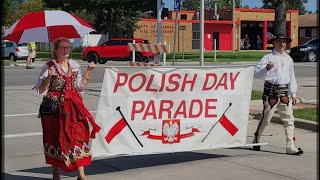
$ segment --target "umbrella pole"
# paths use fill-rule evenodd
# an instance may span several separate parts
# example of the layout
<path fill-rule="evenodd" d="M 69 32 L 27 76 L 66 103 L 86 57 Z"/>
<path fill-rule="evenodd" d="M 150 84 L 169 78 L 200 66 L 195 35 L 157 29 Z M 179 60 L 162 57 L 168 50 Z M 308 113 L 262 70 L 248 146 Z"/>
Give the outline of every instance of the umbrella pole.
<path fill-rule="evenodd" d="M 49 52 L 50 56 L 50 59 L 52 59 L 52 52 L 51 47 L 50 36 L 48 27 L 47 26 L 47 31 L 49 46 L 49 50 L 50 54 Z"/>

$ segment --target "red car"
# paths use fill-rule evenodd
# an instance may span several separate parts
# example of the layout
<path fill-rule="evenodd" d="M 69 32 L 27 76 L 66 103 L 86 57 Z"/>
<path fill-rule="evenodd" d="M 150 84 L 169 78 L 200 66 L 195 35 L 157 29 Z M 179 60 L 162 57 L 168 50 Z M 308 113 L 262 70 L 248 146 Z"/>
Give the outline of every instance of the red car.
<path fill-rule="evenodd" d="M 105 42 L 100 45 L 96 46 L 91 46 L 87 47 L 82 51 L 81 58 L 86 61 L 91 62 L 97 63 L 98 61 L 100 64 L 104 64 L 109 60 L 131 60 L 132 58 L 132 52 L 129 48 L 128 43 L 133 43 L 133 39 L 137 43 L 144 43 L 149 44 L 148 40 L 131 38 L 114 38 L 110 40 Z M 144 62 L 148 63 L 154 56 L 154 52 L 135 52 L 135 61 L 138 62 Z"/>

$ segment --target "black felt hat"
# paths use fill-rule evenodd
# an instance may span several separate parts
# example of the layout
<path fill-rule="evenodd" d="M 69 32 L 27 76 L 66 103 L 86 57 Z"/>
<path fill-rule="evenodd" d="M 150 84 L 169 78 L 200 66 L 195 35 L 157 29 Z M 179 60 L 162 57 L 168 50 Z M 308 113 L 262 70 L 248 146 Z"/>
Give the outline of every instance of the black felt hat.
<path fill-rule="evenodd" d="M 288 43 L 292 42 L 292 39 L 287 37 L 286 36 L 285 34 L 281 33 L 278 34 L 272 37 L 274 38 L 270 39 L 270 41 L 272 44 L 274 40 L 279 39 L 285 39 L 287 42 Z"/>

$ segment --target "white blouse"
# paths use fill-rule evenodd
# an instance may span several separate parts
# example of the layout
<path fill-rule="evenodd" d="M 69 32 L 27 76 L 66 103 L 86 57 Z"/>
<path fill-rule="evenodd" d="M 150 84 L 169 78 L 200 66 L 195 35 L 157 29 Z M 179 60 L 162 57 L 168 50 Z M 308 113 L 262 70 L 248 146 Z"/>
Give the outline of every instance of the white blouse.
<path fill-rule="evenodd" d="M 78 82 L 78 89 L 80 93 L 83 93 L 84 89 L 84 85 L 82 83 L 82 73 L 80 67 L 80 66 L 77 61 L 75 61 L 71 59 L 69 59 L 69 63 L 72 69 L 72 72 L 78 72 L 77 76 Z M 48 78 L 48 66 L 46 62 L 43 66 L 41 71 L 38 77 L 38 79 L 35 87 L 36 91 L 41 95 L 46 95 L 48 88 L 47 86 L 46 90 L 42 93 L 40 94 L 39 92 L 39 88 L 42 83 L 47 76 Z M 57 63 L 55 59 L 52 59 L 53 62 L 57 68 L 61 68 L 60 67 Z M 62 68 L 61 71 L 63 71 Z"/>

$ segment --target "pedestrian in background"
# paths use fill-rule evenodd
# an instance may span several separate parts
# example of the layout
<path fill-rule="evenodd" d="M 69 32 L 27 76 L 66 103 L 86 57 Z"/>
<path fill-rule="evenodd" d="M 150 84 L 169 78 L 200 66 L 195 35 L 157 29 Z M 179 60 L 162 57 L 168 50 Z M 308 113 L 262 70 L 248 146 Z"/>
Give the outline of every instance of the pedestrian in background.
<path fill-rule="evenodd" d="M 50 99 L 58 102 L 60 106 L 58 113 L 55 116 L 40 114 L 43 133 L 43 144 L 46 163 L 52 165 L 53 173 L 53 179 L 56 180 L 60 179 L 60 168 L 67 173 L 78 169 L 78 180 L 85 180 L 84 166 L 87 166 L 91 164 L 91 153 L 89 147 L 89 137 L 94 138 L 96 133 L 101 129 L 95 122 L 89 111 L 85 108 L 81 95 L 91 78 L 92 71 L 95 67 L 95 63 L 89 63 L 85 73 L 83 76 L 79 65 L 76 60 L 68 59 L 70 52 L 70 41 L 65 38 L 57 38 L 53 43 L 53 59 L 49 61 L 43 66 L 39 76 L 36 88 L 39 94 L 44 95 L 43 99 Z M 89 121 L 93 128 L 90 137 L 89 134 Z"/>
<path fill-rule="evenodd" d="M 303 149 L 295 147 L 294 136 L 294 120 L 292 104 L 294 106 L 297 102 L 296 94 L 297 90 L 297 84 L 294 69 L 294 64 L 292 59 L 286 52 L 286 44 L 291 42 L 293 39 L 288 38 L 283 34 L 278 34 L 270 40 L 273 44 L 274 48 L 272 52 L 264 56 L 260 61 L 255 67 L 255 77 L 261 79 L 265 81 L 264 85 L 263 98 L 263 106 L 262 117 L 259 122 L 256 131 L 254 135 L 253 143 L 259 143 L 262 134 L 264 130 L 269 123 L 276 109 L 277 109 L 281 119 L 284 123 L 284 127 L 286 140 L 286 153 L 292 155 L 298 155 L 303 154 Z M 260 146 L 253 146 L 253 149 L 260 151 Z"/>
<path fill-rule="evenodd" d="M 244 40 L 244 44 L 245 50 L 248 50 L 250 46 L 250 41 L 248 35 L 249 34 L 246 34 Z"/>
<path fill-rule="evenodd" d="M 257 49 L 260 50 L 261 50 L 261 46 L 262 42 L 259 35 L 257 35 Z"/>
<path fill-rule="evenodd" d="M 27 63 L 26 68 L 29 69 L 34 69 L 33 64 L 34 59 L 35 61 L 36 55 L 36 43 L 34 42 L 30 42 L 28 43 L 27 44 L 27 48 L 29 52 L 27 59 Z"/>

